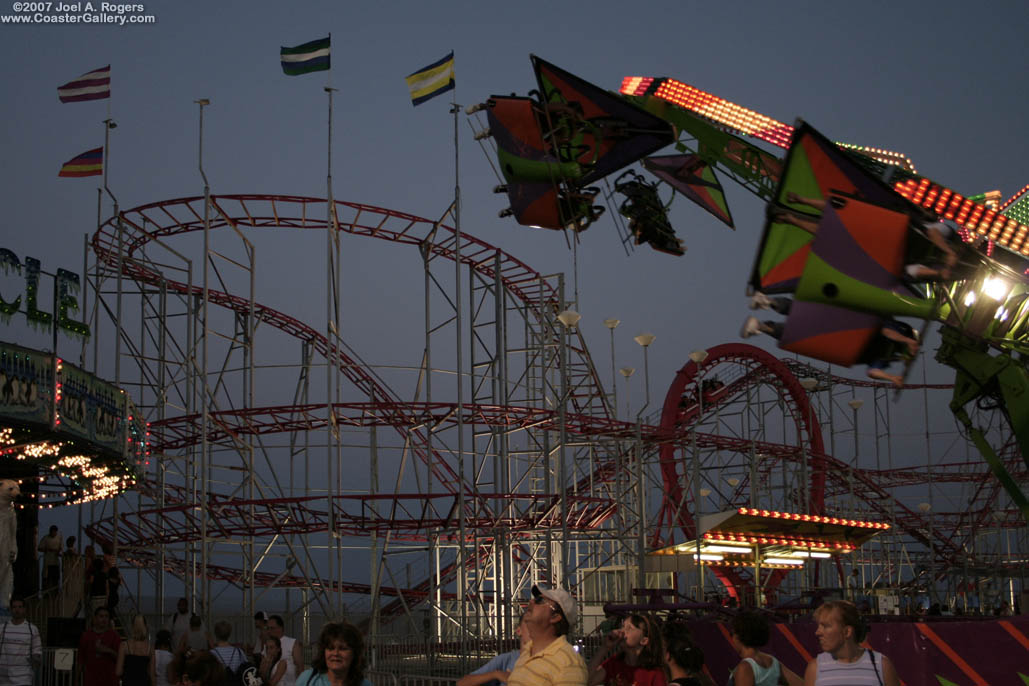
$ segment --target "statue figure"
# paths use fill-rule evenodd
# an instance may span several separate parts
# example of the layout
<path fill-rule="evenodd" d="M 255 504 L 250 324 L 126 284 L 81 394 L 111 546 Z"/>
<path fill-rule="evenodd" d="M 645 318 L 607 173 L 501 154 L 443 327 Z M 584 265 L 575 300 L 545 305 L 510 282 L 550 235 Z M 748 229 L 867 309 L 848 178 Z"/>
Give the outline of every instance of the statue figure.
<path fill-rule="evenodd" d="M 13 564 L 18 555 L 17 538 L 17 525 L 14 507 L 14 501 L 20 494 L 19 482 L 4 478 L 0 482 L 0 607 L 5 611 L 9 611 L 9 604 L 13 589 L 14 577 Z"/>

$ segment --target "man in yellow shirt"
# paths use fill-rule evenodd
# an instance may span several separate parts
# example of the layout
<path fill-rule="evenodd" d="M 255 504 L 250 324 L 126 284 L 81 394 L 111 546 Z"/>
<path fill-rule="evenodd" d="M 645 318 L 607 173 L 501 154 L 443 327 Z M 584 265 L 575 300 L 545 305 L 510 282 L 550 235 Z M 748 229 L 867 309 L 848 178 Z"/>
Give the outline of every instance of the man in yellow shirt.
<path fill-rule="evenodd" d="M 576 605 L 569 593 L 562 589 L 542 589 L 535 585 L 531 588 L 533 597 L 526 610 L 521 622 L 528 632 L 530 640 L 523 649 L 507 681 L 508 686 L 585 686 L 587 682 L 586 662 L 567 641 L 566 636 L 576 618 Z"/>

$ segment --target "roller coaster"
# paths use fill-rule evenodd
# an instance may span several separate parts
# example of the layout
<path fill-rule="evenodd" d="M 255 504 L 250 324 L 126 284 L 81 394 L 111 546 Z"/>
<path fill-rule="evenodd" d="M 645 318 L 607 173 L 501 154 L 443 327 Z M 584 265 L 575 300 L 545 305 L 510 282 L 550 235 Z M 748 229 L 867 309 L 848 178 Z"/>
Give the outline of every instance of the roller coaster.
<path fill-rule="evenodd" d="M 652 570 L 652 552 L 698 538 L 703 515 L 743 508 L 878 520 L 890 528 L 848 561 L 874 584 L 933 594 L 942 587 L 970 599 L 1023 572 L 1003 542 L 1025 549 L 1023 485 L 1029 476 L 1025 459 L 1024 370 L 1020 360 L 1029 308 L 1017 268 L 1022 228 L 942 194 L 894 155 L 857 162 L 849 151 L 839 161 L 861 184 L 816 186 L 823 196 L 844 195 L 853 206 L 872 203 L 863 183 L 905 213 L 910 203 L 938 208 L 998 247 L 1003 259 L 975 252 L 975 266 L 1012 280 L 1002 300 L 1009 314 L 1001 326 L 996 304 L 976 308 L 966 294 L 985 284 L 986 273 L 893 300 L 868 298 L 873 286 L 838 290 L 831 305 L 869 316 L 913 316 L 946 324 L 942 360 L 960 371 L 954 386 L 907 383 L 901 402 L 923 407 L 938 395 L 952 393 L 951 406 L 972 442 L 953 429 L 930 431 L 928 417 L 914 440 L 893 429 L 889 385 L 843 377 L 822 365 L 816 347 L 797 350 L 808 359 L 782 358 L 740 342 L 695 352 L 670 382 L 659 410 L 619 413 L 614 363 L 606 385 L 579 329 L 558 317 L 573 307 L 561 275 L 544 275 L 509 253 L 447 223 L 370 205 L 297 196 L 221 195 L 164 200 L 127 210 L 105 221 L 91 240 L 99 315 L 114 297 L 129 304 L 112 328 L 134 369 L 122 381 L 150 422 L 152 463 L 133 507 L 90 524 L 89 535 L 153 576 L 160 597 L 170 572 L 207 606 L 225 588 L 237 587 L 248 612 L 264 588 L 297 589 L 303 608 L 367 614 L 373 635 L 388 623 L 433 641 L 507 635 L 529 586 L 537 582 L 569 585 L 584 604 L 584 621 L 600 622 L 603 600 L 631 597 L 632 589 L 669 583 L 698 601 L 717 593 L 774 604 L 842 581 L 842 558 L 794 572 L 779 568 L 766 578 L 716 563 L 670 574 Z M 668 171 L 717 219 L 733 224 L 712 170 L 726 172 L 765 201 L 787 206 L 794 166 L 733 133 L 729 126 L 661 98 L 668 81 L 627 78 L 621 94 L 607 93 L 538 59 L 539 92 L 483 106 L 495 142 L 512 214 L 520 223 L 579 235 L 603 214 L 598 181 L 669 143 L 689 159 Z M 345 341 L 332 316 L 342 307 L 337 275 L 326 275 L 328 322 L 309 323 L 287 313 L 288 304 L 259 301 L 257 284 L 294 276 L 263 273 L 257 246 L 271 232 L 288 233 L 299 246 L 328 234 L 330 254 L 374 238 L 396 251 L 398 264 L 424 275 L 421 357 L 404 368 L 367 362 Z M 655 205 L 639 197 L 622 208 L 637 243 L 671 246 L 667 229 L 646 228 Z M 794 275 L 796 298 L 829 291 L 805 266 L 823 254 L 816 237 L 793 249 L 806 257 Z M 741 132 L 781 147 L 800 140 L 790 126 L 770 122 Z M 768 220 L 751 284 L 768 290 L 761 257 L 785 227 Z M 463 369 L 449 369 L 457 340 L 468 355 Z M 898 173 L 893 187 L 872 174 Z M 897 453 L 925 455 L 918 466 Z M 982 451 L 988 462 L 971 457 L 970 444 Z M 456 290 L 471 297 L 459 310 Z M 826 145 L 811 129 L 807 139 Z"/>

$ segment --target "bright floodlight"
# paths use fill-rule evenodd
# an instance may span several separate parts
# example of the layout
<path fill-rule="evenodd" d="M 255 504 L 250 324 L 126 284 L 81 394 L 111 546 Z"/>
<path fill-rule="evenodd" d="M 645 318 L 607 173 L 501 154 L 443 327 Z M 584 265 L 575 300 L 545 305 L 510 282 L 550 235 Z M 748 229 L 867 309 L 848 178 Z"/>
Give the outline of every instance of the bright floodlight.
<path fill-rule="evenodd" d="M 708 356 L 708 352 L 706 350 L 702 350 L 698 349 L 693 351 L 689 353 L 689 357 L 694 363 L 699 364 L 703 363 Z"/>
<path fill-rule="evenodd" d="M 763 560 L 769 564 L 792 565 L 800 566 L 805 562 L 801 559 L 778 557 L 768 557 Z"/>
<path fill-rule="evenodd" d="M 622 375 L 627 378 L 631 376 L 634 373 L 635 369 L 630 367 L 624 367 L 619 370 Z"/>
<path fill-rule="evenodd" d="M 616 328 L 620 324 L 620 320 L 615 318 L 609 318 L 602 321 L 607 328 L 612 329 Z"/>
<path fill-rule="evenodd" d="M 1004 300 L 1011 286 L 1003 280 L 995 277 L 991 277 L 986 280 L 983 286 L 983 293 L 992 299 L 998 301 Z"/>
<path fill-rule="evenodd" d="M 963 303 L 966 307 L 969 307 L 976 302 L 976 295 L 974 291 L 969 291 L 964 298 Z"/>
<path fill-rule="evenodd" d="M 652 344 L 656 337 L 655 335 L 648 333 L 644 333 L 634 337 L 634 340 L 640 345 L 645 348 Z"/>
<path fill-rule="evenodd" d="M 573 310 L 565 310 L 557 315 L 558 318 L 565 327 L 574 328 L 577 323 L 581 319 L 581 315 Z"/>

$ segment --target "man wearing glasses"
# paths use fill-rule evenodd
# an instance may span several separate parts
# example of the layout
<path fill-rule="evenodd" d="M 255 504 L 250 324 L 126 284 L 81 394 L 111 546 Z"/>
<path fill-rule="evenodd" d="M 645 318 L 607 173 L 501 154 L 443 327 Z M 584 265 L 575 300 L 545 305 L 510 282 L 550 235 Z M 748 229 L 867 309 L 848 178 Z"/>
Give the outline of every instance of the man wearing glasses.
<path fill-rule="evenodd" d="M 535 585 L 532 589 L 533 600 L 528 604 L 521 623 L 527 630 L 530 640 L 523 649 L 507 681 L 508 686 L 585 686 L 587 681 L 586 663 L 565 638 L 576 619 L 576 605 L 569 593 L 562 589 L 542 589 Z"/>

